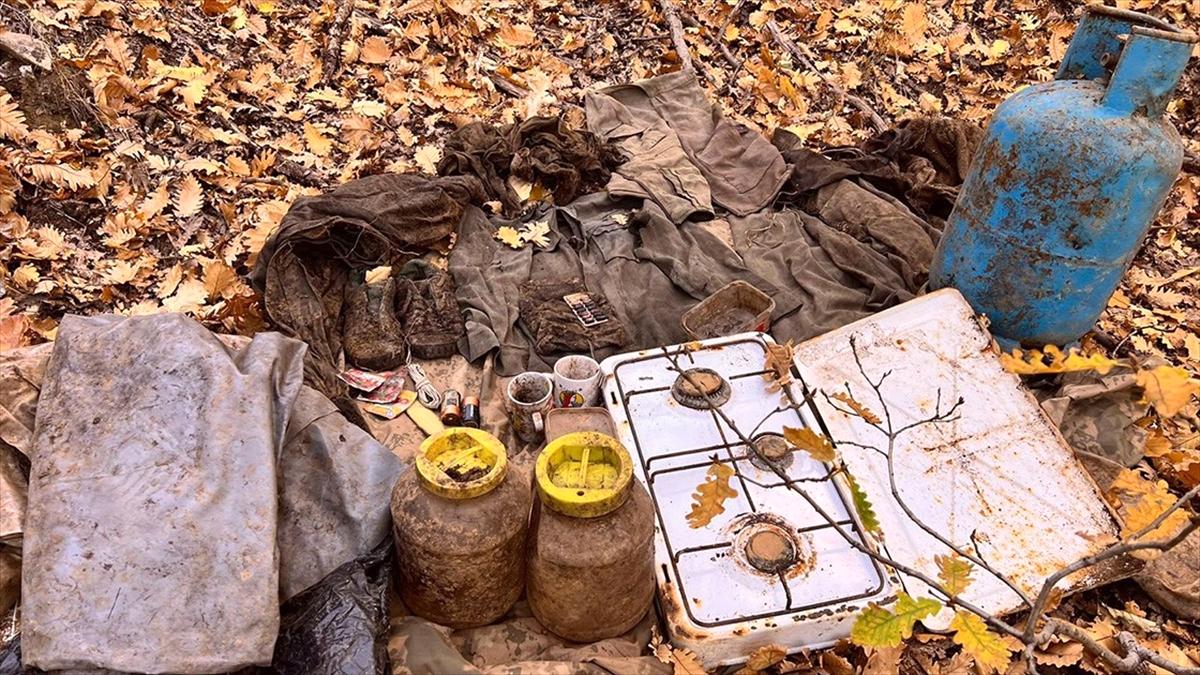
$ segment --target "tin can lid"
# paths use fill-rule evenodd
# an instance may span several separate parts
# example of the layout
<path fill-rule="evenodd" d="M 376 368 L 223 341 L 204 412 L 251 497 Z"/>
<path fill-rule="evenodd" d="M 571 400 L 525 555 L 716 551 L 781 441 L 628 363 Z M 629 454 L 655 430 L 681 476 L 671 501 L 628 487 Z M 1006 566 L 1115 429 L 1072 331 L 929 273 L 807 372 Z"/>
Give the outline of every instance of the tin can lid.
<path fill-rule="evenodd" d="M 590 518 L 605 515 L 622 506 L 629 497 L 632 477 L 632 460 L 626 448 L 613 437 L 596 432 L 574 432 L 563 435 L 549 443 L 537 458 L 535 470 L 539 494 L 544 504 L 555 511 L 571 517 Z"/>
<path fill-rule="evenodd" d="M 464 427 L 454 427 L 434 434 L 423 441 L 415 459 L 415 465 L 422 485 L 431 492 L 444 497 L 457 500 L 474 498 L 485 494 L 496 488 L 505 478 L 508 468 L 505 445 L 494 436 L 479 429 Z"/>

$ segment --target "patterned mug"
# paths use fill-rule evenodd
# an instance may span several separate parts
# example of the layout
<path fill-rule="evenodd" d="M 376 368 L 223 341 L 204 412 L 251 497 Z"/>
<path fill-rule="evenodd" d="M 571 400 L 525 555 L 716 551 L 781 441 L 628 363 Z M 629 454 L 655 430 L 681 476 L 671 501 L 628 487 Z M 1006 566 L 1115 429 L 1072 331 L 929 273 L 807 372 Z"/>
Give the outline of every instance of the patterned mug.
<path fill-rule="evenodd" d="M 511 423 L 518 437 L 525 442 L 537 442 L 543 437 L 545 416 L 553 406 L 552 396 L 555 384 L 548 374 L 534 372 L 524 372 L 509 380 L 506 391 Z"/>
<path fill-rule="evenodd" d="M 560 358 L 554 365 L 555 405 L 560 408 L 591 407 L 599 404 L 602 375 L 599 363 L 590 357 L 579 355 L 571 355 Z"/>

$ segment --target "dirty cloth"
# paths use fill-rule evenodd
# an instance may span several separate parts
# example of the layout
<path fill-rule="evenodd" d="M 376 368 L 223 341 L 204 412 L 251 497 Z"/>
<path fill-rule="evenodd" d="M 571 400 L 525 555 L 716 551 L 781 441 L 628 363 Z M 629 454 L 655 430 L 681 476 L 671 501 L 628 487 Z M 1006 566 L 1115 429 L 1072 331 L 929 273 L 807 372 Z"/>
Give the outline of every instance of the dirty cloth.
<path fill-rule="evenodd" d="M 401 263 L 418 256 L 428 247 L 453 233 L 467 204 L 481 204 L 485 198 L 479 180 L 469 176 L 431 178 L 426 176 L 387 174 L 350 181 L 328 193 L 296 200 L 262 249 L 250 279 L 255 289 L 262 294 L 267 315 L 279 330 L 308 344 L 309 350 L 305 362 L 305 382 L 332 399 L 353 422 L 364 424 L 343 383 L 336 377 L 342 350 L 344 296 L 350 272 L 380 265 Z"/>
<path fill-rule="evenodd" d="M 270 507 L 277 512 L 276 543 L 278 550 L 278 588 L 271 591 L 272 605 L 308 588 L 342 564 L 364 554 L 386 537 L 390 527 L 388 495 L 404 464 L 361 429 L 349 423 L 326 397 L 309 387 L 300 387 L 289 410 L 281 452 L 271 452 L 269 442 L 263 450 L 268 461 L 278 455 L 278 484 L 278 495 Z M 0 390 L 8 394 L 0 405 L 0 443 L 9 443 L 5 450 L 23 457 L 33 449 L 34 414 L 52 344 L 0 353 Z M 205 350 L 205 358 L 223 366 L 221 359 L 248 358 L 252 347 L 260 352 L 268 339 L 302 352 L 304 346 L 273 334 L 262 334 L 253 341 L 235 336 L 216 336 L 220 343 L 214 348 L 203 335 L 210 335 L 196 323 L 177 314 L 140 318 L 140 331 L 185 335 L 192 351 Z M 171 390 L 167 381 L 146 376 L 132 385 L 147 390 Z M 184 359 L 176 346 L 160 357 L 174 363 Z M 35 589 L 29 588 L 26 595 L 26 617 L 30 616 L 30 601 L 36 602 Z M 146 335 L 138 334 L 145 344 L 160 344 L 162 340 L 145 342 Z M 263 372 L 235 375 L 252 379 Z M 19 499 L 19 513 L 25 513 L 24 499 Z M 16 526 L 22 532 L 25 528 L 23 516 Z M 238 386 L 226 381 L 224 388 Z M 88 407 L 94 402 L 89 393 Z"/>
<path fill-rule="evenodd" d="M 500 621 L 489 626 L 455 631 L 415 616 L 397 616 L 393 618 L 388 650 L 394 675 L 424 674 L 459 675 L 671 675 L 671 666 L 646 653 L 654 619 L 653 611 L 636 627 L 622 636 L 587 644 L 571 643 L 550 634 L 532 615 L 523 599 Z"/>
<path fill-rule="evenodd" d="M 569 205 L 529 216 L 549 222 L 548 247 L 526 246 L 516 251 L 495 240 L 493 233 L 506 221 L 489 222 L 480 210 L 470 208 L 464 216 L 457 245 L 450 255 L 449 269 L 457 284 L 459 304 L 465 314 L 467 334 L 460 351 L 472 362 L 495 350 L 497 373 L 508 376 L 530 369 L 549 371 L 555 357 L 537 353 L 533 338 L 520 320 L 521 287 L 528 283 L 549 285 L 579 278 L 588 292 L 605 297 L 628 337 L 627 350 L 675 343 L 688 339 L 679 322 L 683 312 L 734 279 L 744 279 L 775 298 L 781 314 L 794 310 L 799 300 L 748 268 L 736 252 L 703 224 L 688 223 L 678 227 L 653 204 L 639 211 L 637 201 L 615 200 L 603 192 L 582 197 Z M 597 360 L 613 354 L 615 349 L 598 347 L 590 352 Z"/>
<path fill-rule="evenodd" d="M 747 215 L 770 205 L 790 173 L 781 153 L 758 133 L 722 118 L 719 108 L 708 101 L 693 72 L 680 71 L 633 83 L 606 88 L 586 95 L 585 106 L 588 128 L 602 139 L 616 143 L 627 157 L 606 188 L 613 197 L 636 197 L 655 202 L 673 223 L 681 223 L 690 218 L 712 215 L 714 204 L 736 215 Z"/>
<path fill-rule="evenodd" d="M 451 133 L 443 145 L 443 155 L 438 164 L 438 173 L 443 176 L 469 175 L 477 177 L 482 184 L 489 200 L 499 201 L 507 214 L 519 211 L 522 201 L 508 181 L 510 177 L 541 186 L 550 192 L 556 204 L 567 204 L 580 195 L 603 187 L 609 180 L 612 170 L 620 161 L 619 153 L 613 145 L 601 141 L 591 132 L 573 129 L 559 117 L 533 117 L 501 128 L 484 122 L 472 122 Z"/>
<path fill-rule="evenodd" d="M 1064 437 L 1076 450 L 1108 460 L 1124 467 L 1131 467 L 1141 461 L 1148 431 L 1135 423 L 1146 415 L 1149 406 L 1143 400 L 1134 373 L 1124 369 L 1119 369 L 1102 376 L 1092 371 L 1068 373 L 1061 376 L 1060 386 L 1052 392 L 1039 395 L 1041 407 L 1062 432 Z"/>
<path fill-rule="evenodd" d="M 526 283 L 520 288 L 519 317 L 532 338 L 534 350 L 541 355 L 584 353 L 619 349 L 627 344 L 627 339 L 623 326 L 616 317 L 611 304 L 602 294 L 589 294 L 596 311 L 603 313 L 607 320 L 597 325 L 587 326 L 582 323 L 564 297 L 571 294 L 587 293 L 587 289 L 579 278 Z"/>
<path fill-rule="evenodd" d="M 983 134 L 983 128 L 971 122 L 944 117 L 920 117 L 900 121 L 896 126 L 869 139 L 860 147 L 835 148 L 819 153 L 805 147 L 801 138 L 783 129 L 777 129 L 772 136 L 772 142 L 791 166 L 791 172 L 780 194 L 780 204 L 802 204 L 807 193 L 844 179 L 856 178 L 902 202 L 912 213 L 940 229 L 952 210 L 960 187 Z"/>
<path fill-rule="evenodd" d="M 303 343 L 274 334 L 259 335 L 243 350 L 231 352 L 197 322 L 179 315 L 136 317 L 66 317 L 61 324 L 43 384 L 35 430 L 25 543 L 22 649 L 25 663 L 45 669 L 92 667 L 141 672 L 211 673 L 270 662 L 279 619 L 275 463 L 302 380 Z M 166 348 L 130 349 L 130 345 L 170 346 Z"/>

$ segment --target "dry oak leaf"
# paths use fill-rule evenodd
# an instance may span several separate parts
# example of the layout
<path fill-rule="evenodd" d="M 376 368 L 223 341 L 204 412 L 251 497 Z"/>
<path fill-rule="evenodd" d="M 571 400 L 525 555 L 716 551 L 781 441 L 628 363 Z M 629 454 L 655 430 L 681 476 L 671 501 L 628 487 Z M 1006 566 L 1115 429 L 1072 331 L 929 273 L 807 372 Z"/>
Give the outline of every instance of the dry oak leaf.
<path fill-rule="evenodd" d="M 63 234 L 49 227 L 41 227 L 33 232 L 33 237 L 23 238 L 17 242 L 17 248 L 25 257 L 44 260 L 52 260 L 60 258 L 67 248 Z"/>
<path fill-rule="evenodd" d="M 788 443 L 810 455 L 813 459 L 823 462 L 833 462 L 836 458 L 836 450 L 829 439 L 807 427 L 797 429 L 785 426 L 783 430 L 784 438 Z"/>
<path fill-rule="evenodd" d="M 392 57 L 392 48 L 386 39 L 378 36 L 372 36 L 365 40 L 359 52 L 359 60 L 368 64 L 384 64 Z"/>
<path fill-rule="evenodd" d="M 524 241 L 533 243 L 539 247 L 546 248 L 550 245 L 548 237 L 550 230 L 549 221 L 542 220 L 528 224 L 521 229 L 521 236 Z"/>
<path fill-rule="evenodd" d="M 26 263 L 18 267 L 12 272 L 11 279 L 12 283 L 19 288 L 25 289 L 29 289 L 35 286 L 40 279 L 40 273 L 34 265 Z"/>
<path fill-rule="evenodd" d="M 162 306 L 169 311 L 187 313 L 197 311 L 204 306 L 207 295 L 207 291 L 203 282 L 198 279 L 189 279 L 179 285 L 176 291 L 173 295 L 162 301 Z"/>
<path fill-rule="evenodd" d="M 15 304 L 11 298 L 0 298 L 0 351 L 17 348 L 28 344 L 25 334 L 28 323 L 25 315 L 12 315 Z"/>
<path fill-rule="evenodd" d="M 730 480 L 734 475 L 736 471 L 731 467 L 714 460 L 707 470 L 705 482 L 701 483 L 692 495 L 693 503 L 687 518 L 690 528 L 697 528 L 706 526 L 718 515 L 724 512 L 723 502 L 727 499 L 739 496 L 738 492 L 730 486 Z"/>
<path fill-rule="evenodd" d="M 236 272 L 228 265 L 222 261 L 217 260 L 204 265 L 202 279 L 209 300 L 214 301 L 225 295 L 228 290 L 234 287 L 238 280 Z"/>
<path fill-rule="evenodd" d="M 773 391 L 781 389 L 792 382 L 791 368 L 793 367 L 794 349 L 793 342 L 789 340 L 786 344 L 766 343 L 766 353 L 764 378 L 769 380 L 768 389 Z"/>
<path fill-rule="evenodd" d="M 1137 384 L 1143 388 L 1143 403 L 1152 404 L 1159 415 L 1169 418 L 1181 412 L 1193 395 L 1200 391 L 1200 382 L 1193 380 L 1185 369 L 1172 366 L 1161 366 L 1148 370 L 1139 370 L 1136 375 Z"/>
<path fill-rule="evenodd" d="M 430 144 L 423 146 L 417 150 L 414 156 L 414 160 L 424 172 L 433 175 L 437 174 L 437 163 L 441 156 L 441 150 L 438 146 Z"/>
<path fill-rule="evenodd" d="M 323 133 L 322 129 L 310 123 L 304 123 L 303 132 L 305 141 L 310 151 L 319 156 L 323 157 L 328 155 L 332 149 L 333 141 Z"/>
<path fill-rule="evenodd" d="M 953 596 L 957 596 L 966 590 L 973 580 L 971 576 L 973 569 L 972 563 L 959 555 L 937 555 L 934 559 L 939 571 L 939 581 L 946 591 Z"/>
<path fill-rule="evenodd" d="M 1056 636 L 1050 643 L 1036 649 L 1034 653 L 1035 658 L 1039 664 L 1064 668 L 1078 663 L 1083 656 L 1084 648 L 1081 643 Z"/>
<path fill-rule="evenodd" d="M 24 114 L 18 107 L 16 102 L 12 100 L 10 95 L 4 88 L 0 86 L 0 139 L 6 138 L 14 141 L 24 138 L 29 132 Z"/>
<path fill-rule="evenodd" d="M 155 292 L 156 296 L 161 299 L 166 298 L 174 293 L 182 279 L 183 269 L 181 264 L 177 264 L 170 268 L 158 285 Z"/>
<path fill-rule="evenodd" d="M 787 655 L 787 647 L 773 643 L 760 647 L 750 654 L 745 663 L 744 667 L 738 671 L 738 675 L 745 673 L 749 675 L 763 671 L 784 660 Z"/>
<path fill-rule="evenodd" d="M 839 392 L 831 395 L 831 398 L 841 402 L 850 408 L 857 415 L 870 424 L 881 424 L 882 420 L 868 408 L 853 398 L 847 393 Z"/>
<path fill-rule="evenodd" d="M 494 238 L 513 249 L 519 249 L 523 247 L 525 242 L 520 232 L 515 228 L 508 226 L 501 226 L 494 232 Z"/>
<path fill-rule="evenodd" d="M 177 218 L 188 218 L 200 210 L 204 203 L 202 187 L 194 175 L 188 174 L 179 184 L 176 191 L 174 203 L 174 212 Z"/>
<path fill-rule="evenodd" d="M 63 164 L 30 164 L 25 167 L 33 181 L 40 184 L 47 184 L 57 187 L 66 188 L 73 191 L 91 188 L 96 184 L 89 170 L 79 169 Z"/>
<path fill-rule="evenodd" d="M 128 283 L 132 281 L 137 277 L 139 270 L 137 266 L 125 260 L 117 260 L 112 263 L 104 274 L 103 279 L 107 284 L 116 285 Z"/>
<path fill-rule="evenodd" d="M 955 631 L 953 641 L 963 647 L 964 652 L 975 658 L 977 666 L 1002 672 L 1007 668 L 1013 648 L 1008 640 L 990 630 L 982 618 L 964 610 L 958 610 L 951 621 L 949 628 Z"/>
<path fill-rule="evenodd" d="M 661 662 L 672 666 L 673 675 L 706 675 L 706 671 L 694 653 L 686 649 L 674 647 L 667 643 L 659 641 L 651 643 L 655 657 Z"/>

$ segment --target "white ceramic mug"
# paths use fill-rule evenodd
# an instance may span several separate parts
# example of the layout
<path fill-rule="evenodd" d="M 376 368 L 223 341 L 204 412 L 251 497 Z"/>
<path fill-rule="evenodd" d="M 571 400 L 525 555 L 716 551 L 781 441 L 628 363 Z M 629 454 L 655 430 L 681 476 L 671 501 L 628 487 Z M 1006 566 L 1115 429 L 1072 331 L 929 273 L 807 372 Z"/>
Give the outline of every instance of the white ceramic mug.
<path fill-rule="evenodd" d="M 554 365 L 555 405 L 561 408 L 589 407 L 599 405 L 602 375 L 599 363 L 590 357 L 579 355 L 571 355 L 560 358 Z"/>
<path fill-rule="evenodd" d="M 511 422 L 516 433 L 521 440 L 528 442 L 536 442 L 543 436 L 545 416 L 553 406 L 554 381 L 548 374 L 535 372 L 524 372 L 509 380 L 506 391 Z"/>

